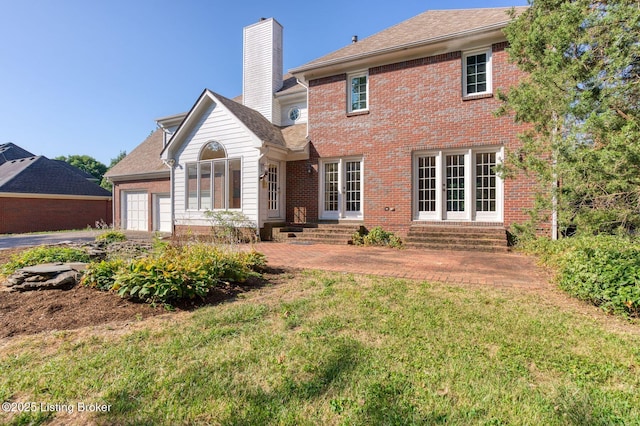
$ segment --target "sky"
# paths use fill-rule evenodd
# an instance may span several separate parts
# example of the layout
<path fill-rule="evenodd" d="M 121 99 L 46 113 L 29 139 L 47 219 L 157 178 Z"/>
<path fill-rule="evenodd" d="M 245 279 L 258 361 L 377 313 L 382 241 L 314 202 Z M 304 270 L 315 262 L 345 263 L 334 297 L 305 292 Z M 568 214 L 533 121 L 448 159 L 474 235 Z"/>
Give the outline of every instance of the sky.
<path fill-rule="evenodd" d="M 155 119 L 188 111 L 205 87 L 232 99 L 242 93 L 242 29 L 263 17 L 275 19 L 284 26 L 284 70 L 292 69 L 350 44 L 353 34 L 362 39 L 428 10 L 518 6 L 527 4 L 527 0 L 457 0 L 409 1 L 370 0 L 364 3 L 329 0 L 320 2 L 267 0 L 66 0 L 0 0 L 0 143 L 12 142 L 34 154 L 52 158 L 63 155 L 90 155 L 106 165 L 122 151 L 130 152 L 156 128 Z"/>

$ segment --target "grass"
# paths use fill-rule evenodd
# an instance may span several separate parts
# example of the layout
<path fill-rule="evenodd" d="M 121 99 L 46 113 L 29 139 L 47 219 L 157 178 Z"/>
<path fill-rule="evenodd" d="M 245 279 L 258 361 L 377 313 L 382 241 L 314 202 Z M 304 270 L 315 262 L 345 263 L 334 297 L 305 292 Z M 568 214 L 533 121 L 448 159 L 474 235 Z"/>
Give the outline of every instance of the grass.
<path fill-rule="evenodd" d="M 67 424 L 94 421 L 100 424 L 138 425 L 173 424 L 334 424 L 357 425 L 386 424 L 533 425 L 640 424 L 640 334 L 604 327 L 601 321 L 546 301 L 538 294 L 509 289 L 449 285 L 332 273 L 306 272 L 283 278 L 281 283 L 249 293 L 238 300 L 188 313 L 142 321 L 124 327 L 64 332 L 5 341 L 0 352 L 0 401 L 59 403 L 95 402 L 111 405 L 109 413 L 58 413 L 57 420 Z M 12 424 L 43 423 L 57 415 L 50 413 L 0 414 L 0 421 Z"/>

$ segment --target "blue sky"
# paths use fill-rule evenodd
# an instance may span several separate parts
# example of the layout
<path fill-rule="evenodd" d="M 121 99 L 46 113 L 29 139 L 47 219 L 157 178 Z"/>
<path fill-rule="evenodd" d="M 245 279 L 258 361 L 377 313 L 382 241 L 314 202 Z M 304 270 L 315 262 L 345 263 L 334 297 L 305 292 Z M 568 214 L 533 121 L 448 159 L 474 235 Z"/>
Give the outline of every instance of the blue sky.
<path fill-rule="evenodd" d="M 242 29 L 263 17 L 276 19 L 284 26 L 284 68 L 288 70 L 347 45 L 356 34 L 362 39 L 427 10 L 527 5 L 527 0 L 509 0 L 387 1 L 371 0 L 363 3 L 327 0 L 320 2 L 304 2 L 272 0 L 219 1 L 215 0 L 0 0 L 0 143 L 12 142 L 36 154 L 52 158 L 59 155 L 89 155 L 106 164 L 122 150 L 129 152 L 155 129 L 156 118 L 189 110 L 205 87 L 228 97 L 240 95 L 242 88 Z"/>

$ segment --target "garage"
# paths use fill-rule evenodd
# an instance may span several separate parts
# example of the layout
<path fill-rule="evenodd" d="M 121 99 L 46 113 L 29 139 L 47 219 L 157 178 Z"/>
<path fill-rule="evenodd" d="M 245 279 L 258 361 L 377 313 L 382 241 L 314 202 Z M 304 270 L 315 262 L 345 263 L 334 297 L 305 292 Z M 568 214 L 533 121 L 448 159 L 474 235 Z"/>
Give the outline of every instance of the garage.
<path fill-rule="evenodd" d="M 125 192 L 123 198 L 123 211 L 125 218 L 123 221 L 126 230 L 133 230 L 148 231 L 148 196 L 147 192 Z"/>
<path fill-rule="evenodd" d="M 154 230 L 162 232 L 170 233 L 172 232 L 171 209 L 171 202 L 169 194 L 156 194 L 155 197 L 155 203 L 154 207 L 155 211 L 154 220 Z"/>

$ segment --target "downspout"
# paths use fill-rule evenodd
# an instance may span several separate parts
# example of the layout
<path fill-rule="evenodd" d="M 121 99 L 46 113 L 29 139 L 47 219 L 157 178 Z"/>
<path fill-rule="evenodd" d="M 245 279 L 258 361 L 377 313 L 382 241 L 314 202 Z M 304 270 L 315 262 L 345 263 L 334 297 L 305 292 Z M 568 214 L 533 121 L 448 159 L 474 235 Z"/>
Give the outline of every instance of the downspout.
<path fill-rule="evenodd" d="M 557 197 L 559 185 L 558 186 L 557 167 L 557 153 L 552 144 L 552 235 L 551 236 L 554 241 L 558 239 L 558 201 Z M 555 145 L 558 132 L 558 119 L 556 113 L 553 113 L 554 127 L 552 133 L 552 143 Z"/>
<path fill-rule="evenodd" d="M 305 87 L 306 91 L 306 98 L 307 110 L 306 131 L 306 136 L 308 139 L 309 135 L 309 124 L 310 120 L 309 107 L 309 86 L 301 81 L 299 78 L 296 78 L 297 83 Z"/>

